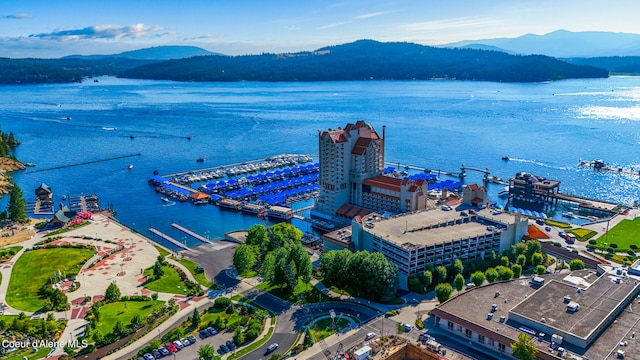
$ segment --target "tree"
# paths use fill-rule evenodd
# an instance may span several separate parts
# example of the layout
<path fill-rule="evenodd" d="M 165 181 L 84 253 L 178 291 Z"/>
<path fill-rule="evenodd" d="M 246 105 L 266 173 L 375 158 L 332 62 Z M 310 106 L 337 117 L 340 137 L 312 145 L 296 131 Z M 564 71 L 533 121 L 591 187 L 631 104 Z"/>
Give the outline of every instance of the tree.
<path fill-rule="evenodd" d="M 498 271 L 499 279 L 502 280 L 508 280 L 512 278 L 513 276 L 513 272 L 509 267 L 503 266 L 498 266 L 496 269 L 497 273 Z"/>
<path fill-rule="evenodd" d="M 245 242 L 246 245 L 253 245 L 257 246 L 262 258 L 267 250 L 269 246 L 269 235 L 266 227 L 260 224 L 256 224 L 249 229 Z"/>
<path fill-rule="evenodd" d="M 244 333 L 242 327 L 238 326 L 235 331 L 233 337 L 233 341 L 235 344 L 240 345 L 244 344 L 246 342 Z"/>
<path fill-rule="evenodd" d="M 543 254 L 539 252 L 535 252 L 531 257 L 531 262 L 534 267 L 536 267 L 541 264 L 542 264 L 543 258 Z"/>
<path fill-rule="evenodd" d="M 495 268 L 490 268 L 485 271 L 485 277 L 489 283 L 491 283 L 495 281 L 498 277 L 499 275 Z"/>
<path fill-rule="evenodd" d="M 153 275 L 156 280 L 160 278 L 164 275 L 164 270 L 161 263 L 158 261 L 156 262 L 155 262 L 152 269 L 153 271 Z"/>
<path fill-rule="evenodd" d="M 522 266 L 518 264 L 513 264 L 515 265 L 512 265 L 511 269 L 513 273 L 513 278 L 515 279 L 519 278 L 522 274 Z"/>
<path fill-rule="evenodd" d="M 509 257 L 505 256 L 502 256 L 500 260 L 501 265 L 507 267 L 508 267 L 510 262 Z"/>
<path fill-rule="evenodd" d="M 421 280 L 422 283 L 425 288 L 427 288 L 431 286 L 433 278 L 432 272 L 428 270 L 425 270 L 422 275 Z"/>
<path fill-rule="evenodd" d="M 254 250 L 252 249 L 250 245 L 245 244 L 241 244 L 236 247 L 233 256 L 233 264 L 236 268 L 239 274 L 244 274 L 253 269 L 256 264 L 258 260 Z"/>
<path fill-rule="evenodd" d="M 585 265 L 583 261 L 579 259 L 574 259 L 569 262 L 569 266 L 570 270 L 580 270 L 585 268 Z"/>
<path fill-rule="evenodd" d="M 546 267 L 543 265 L 538 265 L 535 270 L 536 274 L 541 275 L 545 274 L 546 272 Z"/>
<path fill-rule="evenodd" d="M 442 284 L 438 284 L 435 288 L 436 296 L 437 297 L 439 302 L 441 303 L 449 299 L 450 296 L 453 290 L 452 286 L 448 283 L 440 283 Z"/>
<path fill-rule="evenodd" d="M 312 273 L 312 266 L 309 254 L 301 244 L 297 243 L 292 247 L 290 255 L 291 259 L 295 264 L 298 277 L 304 282 L 306 283 L 310 282 Z"/>
<path fill-rule="evenodd" d="M 524 333 L 520 333 L 517 340 L 514 343 L 510 344 L 512 351 L 512 355 L 516 358 L 520 360 L 531 360 L 535 359 L 537 354 L 537 349 L 534 340 L 530 337 Z"/>
<path fill-rule="evenodd" d="M 263 279 L 270 282 L 273 282 L 275 278 L 276 268 L 276 259 L 274 253 L 268 253 L 264 258 L 260 271 L 260 273 Z M 323 257 L 324 259 L 324 254 Z"/>
<path fill-rule="evenodd" d="M 456 259 L 453 264 L 453 269 L 455 274 L 462 274 L 464 270 L 464 266 L 461 260 L 460 259 Z"/>
<path fill-rule="evenodd" d="M 194 310 L 191 317 L 191 322 L 194 328 L 198 328 L 201 322 L 201 317 L 199 312 L 197 308 L 194 308 Z"/>
<path fill-rule="evenodd" d="M 125 326 L 123 325 L 122 321 L 118 320 L 117 320 L 114 326 L 113 333 L 114 334 L 117 336 L 123 336 L 126 332 Z"/>
<path fill-rule="evenodd" d="M 465 280 L 463 275 L 459 273 L 460 274 L 457 274 L 454 280 L 454 284 L 457 291 L 461 291 L 464 286 Z"/>
<path fill-rule="evenodd" d="M 522 254 L 518 255 L 516 263 L 522 267 L 524 267 L 526 264 L 526 255 Z"/>
<path fill-rule="evenodd" d="M 27 222 L 26 209 L 26 201 L 24 198 L 21 190 L 17 184 L 13 183 L 13 186 L 9 194 L 10 194 L 7 211 L 9 219 L 18 222 Z"/>
<path fill-rule="evenodd" d="M 141 318 L 140 314 L 135 314 L 132 319 L 131 322 L 131 326 L 132 326 L 134 330 L 142 327 L 144 324 L 142 317 Z"/>
<path fill-rule="evenodd" d="M 485 279 L 485 276 L 483 272 L 481 271 L 476 271 L 471 275 L 470 279 L 476 286 L 480 286 L 484 283 Z"/>
<path fill-rule="evenodd" d="M 445 282 L 447 277 L 447 271 L 446 267 L 442 266 L 437 266 L 435 269 L 434 276 L 435 274 L 435 282 L 438 284 Z"/>
<path fill-rule="evenodd" d="M 198 355 L 201 359 L 206 360 L 213 360 L 215 356 L 215 350 L 211 344 L 207 344 L 200 346 L 198 350 Z"/>
<path fill-rule="evenodd" d="M 105 302 L 110 303 L 114 302 L 119 301 L 120 297 L 121 297 L 121 293 L 118 287 L 113 283 L 111 283 L 107 288 L 105 294 Z"/>

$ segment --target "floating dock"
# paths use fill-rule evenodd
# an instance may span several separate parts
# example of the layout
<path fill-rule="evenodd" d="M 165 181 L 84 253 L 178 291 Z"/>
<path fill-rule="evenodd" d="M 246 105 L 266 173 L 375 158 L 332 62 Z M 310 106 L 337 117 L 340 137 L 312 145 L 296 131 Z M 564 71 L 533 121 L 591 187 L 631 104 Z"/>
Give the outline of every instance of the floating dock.
<path fill-rule="evenodd" d="M 186 245 L 159 231 L 153 228 L 148 229 L 152 234 L 156 235 L 165 240 L 185 250 L 190 250 Z"/>
<path fill-rule="evenodd" d="M 173 223 L 172 222 L 171 226 L 177 229 L 194 238 L 203 242 L 203 243 L 212 244 L 212 242 L 198 234 L 191 231 L 177 224 Z"/>

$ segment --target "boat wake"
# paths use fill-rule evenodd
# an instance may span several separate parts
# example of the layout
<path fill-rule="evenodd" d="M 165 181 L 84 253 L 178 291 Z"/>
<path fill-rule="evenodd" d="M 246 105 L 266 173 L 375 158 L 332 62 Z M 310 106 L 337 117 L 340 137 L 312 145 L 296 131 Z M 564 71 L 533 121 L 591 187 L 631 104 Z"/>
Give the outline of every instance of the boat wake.
<path fill-rule="evenodd" d="M 550 164 L 541 162 L 536 160 L 514 158 L 508 157 L 509 161 L 513 161 L 517 162 L 528 163 L 536 165 L 543 167 L 560 170 L 566 170 L 570 169 L 568 167 L 564 167 L 554 166 Z"/>
<path fill-rule="evenodd" d="M 169 201 L 162 205 L 163 207 L 167 207 L 176 205 L 176 202 L 172 201 Z"/>
<path fill-rule="evenodd" d="M 113 131 L 118 129 L 114 127 L 113 127 L 103 127 L 100 129 L 108 131 Z"/>

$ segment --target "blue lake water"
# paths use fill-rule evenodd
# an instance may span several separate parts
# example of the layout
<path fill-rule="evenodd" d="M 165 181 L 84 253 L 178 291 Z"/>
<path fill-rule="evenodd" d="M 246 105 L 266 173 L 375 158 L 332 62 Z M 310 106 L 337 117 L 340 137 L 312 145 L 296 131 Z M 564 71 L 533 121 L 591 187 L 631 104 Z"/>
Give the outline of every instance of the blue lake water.
<path fill-rule="evenodd" d="M 263 158 L 282 153 L 317 153 L 317 132 L 362 119 L 373 124 L 379 132 L 386 125 L 386 160 L 457 172 L 461 164 L 490 170 L 493 175 L 507 179 L 521 170 L 561 181 L 560 191 L 630 204 L 640 198 L 639 177 L 597 172 L 577 166 L 580 160 L 602 159 L 610 165 L 640 170 L 640 77 L 627 77 L 528 84 L 450 81 L 424 81 L 402 82 L 388 81 L 293 83 L 184 83 L 106 78 L 79 84 L 0 86 L 0 123 L 3 131 L 12 131 L 22 143 L 15 151 L 21 161 L 36 163 L 38 169 L 138 153 L 142 156 L 42 172 L 18 172 L 14 176 L 28 201 L 35 199 L 34 190 L 42 181 L 51 186 L 57 201 L 62 195 L 99 194 L 102 206 L 112 205 L 120 221 L 145 234 L 151 226 L 182 240 L 183 235 L 170 228 L 173 221 L 211 238 L 220 237 L 226 231 L 247 228 L 258 221 L 257 217 L 221 210 L 214 206 L 197 207 L 187 203 L 167 206 L 146 182 L 155 169 L 161 174 Z M 482 182 L 481 173 L 468 172 L 467 183 Z M 490 193 L 495 194 L 502 186 L 489 184 Z M 207 158 L 204 164 L 195 163 L 198 157 Z M 185 238 L 188 244 L 196 245 L 197 241 Z M 504 155 L 514 159 L 510 161 L 500 160 Z M 4 208 L 6 196 L 0 203 Z"/>

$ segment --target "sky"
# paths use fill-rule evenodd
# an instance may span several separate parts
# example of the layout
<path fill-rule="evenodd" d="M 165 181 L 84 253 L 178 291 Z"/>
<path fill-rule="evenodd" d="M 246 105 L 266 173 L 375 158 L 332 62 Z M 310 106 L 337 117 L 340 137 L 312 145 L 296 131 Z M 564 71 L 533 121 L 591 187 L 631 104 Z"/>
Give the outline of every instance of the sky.
<path fill-rule="evenodd" d="M 308 51 L 363 39 L 371 39 L 384 42 L 399 41 L 430 45 L 439 45 L 459 41 L 518 36 L 530 33 L 542 35 L 560 29 L 572 31 L 601 31 L 639 33 L 640 0 L 348 0 L 60 0 L 0 0 L 0 57 L 21 58 L 27 57 L 54 58 L 74 54 L 111 54 L 148 47 L 166 45 L 193 45 L 214 52 L 231 55 Z"/>

